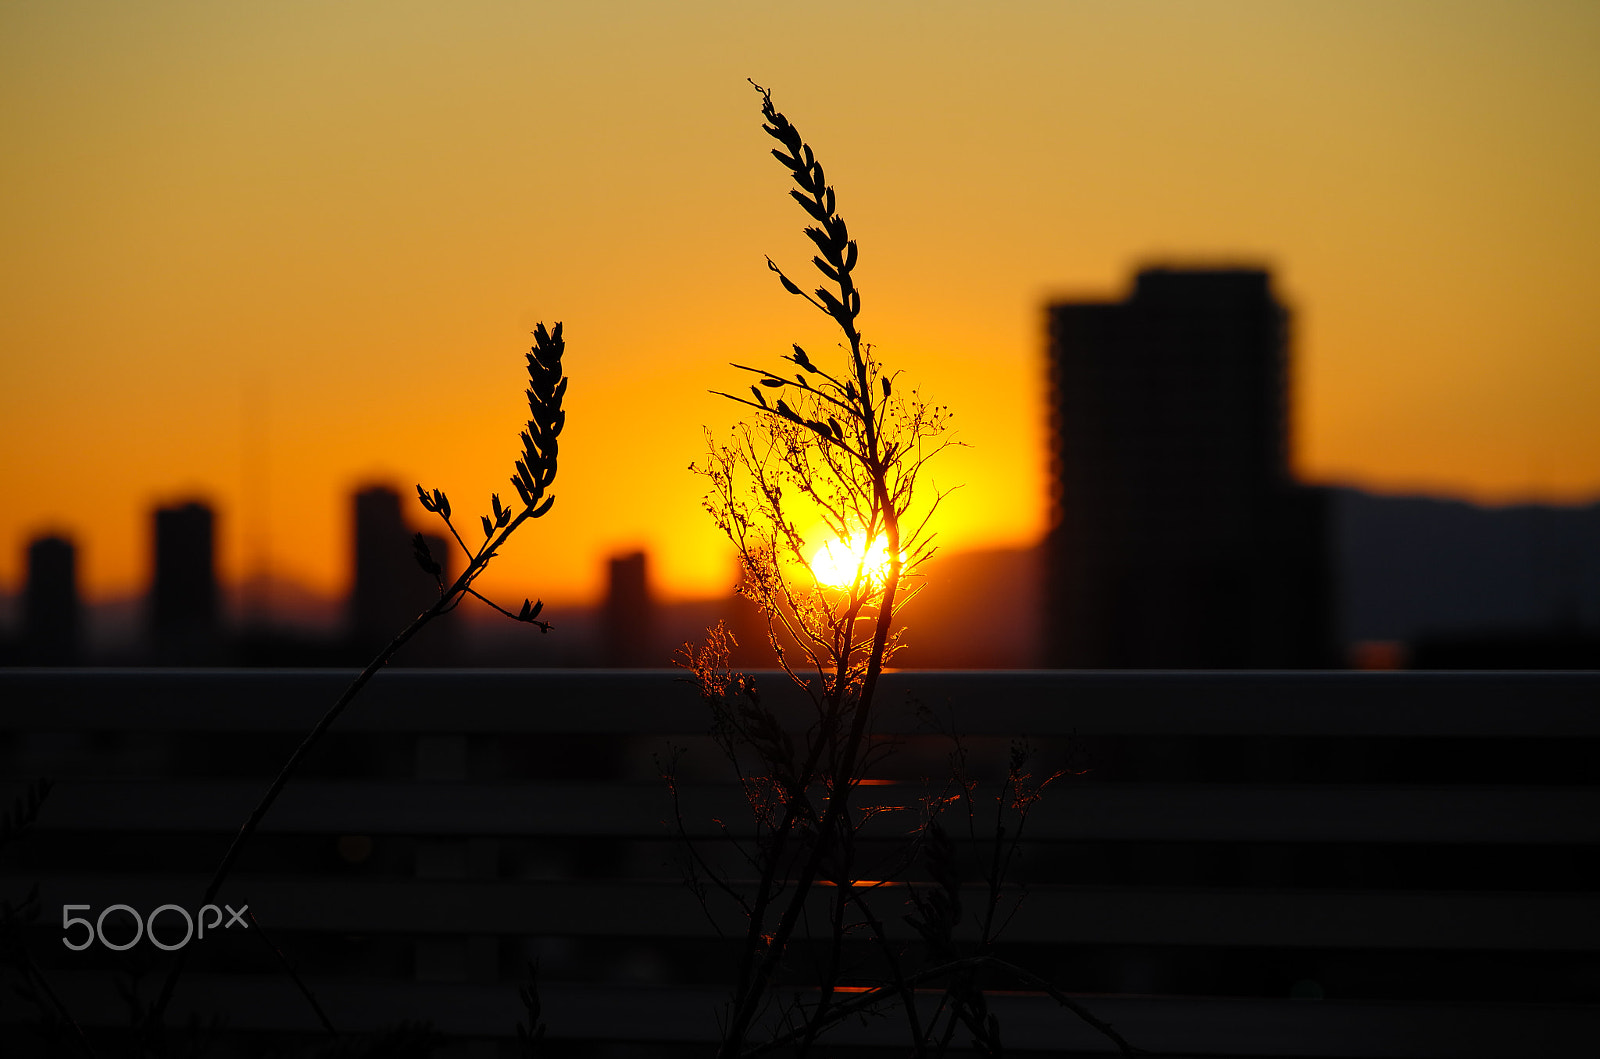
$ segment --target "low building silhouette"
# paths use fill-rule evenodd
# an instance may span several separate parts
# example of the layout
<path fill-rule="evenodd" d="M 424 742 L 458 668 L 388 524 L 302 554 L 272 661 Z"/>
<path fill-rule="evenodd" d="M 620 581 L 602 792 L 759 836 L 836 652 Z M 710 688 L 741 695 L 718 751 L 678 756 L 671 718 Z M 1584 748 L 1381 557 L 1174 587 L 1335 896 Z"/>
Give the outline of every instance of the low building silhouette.
<path fill-rule="evenodd" d="M 67 666 L 78 664 L 81 658 L 82 612 L 77 587 L 75 545 L 63 536 L 50 535 L 35 539 L 28 545 L 23 610 L 23 663 L 28 665 Z"/>
<path fill-rule="evenodd" d="M 1061 303 L 1049 308 L 1053 498 L 1053 526 L 1046 543 L 1045 656 L 1050 665 L 1089 668 L 1293 667 L 1329 665 L 1335 654 L 1326 496 L 1291 481 L 1288 454 L 1288 316 L 1263 269 L 1147 270 L 1139 274 L 1126 301 Z"/>
<path fill-rule="evenodd" d="M 655 610 L 648 583 L 648 565 L 646 553 L 639 551 L 609 559 L 608 567 L 608 586 L 602 621 L 602 656 L 605 665 L 615 667 L 647 667 L 668 665 L 669 658 L 653 657 Z"/>

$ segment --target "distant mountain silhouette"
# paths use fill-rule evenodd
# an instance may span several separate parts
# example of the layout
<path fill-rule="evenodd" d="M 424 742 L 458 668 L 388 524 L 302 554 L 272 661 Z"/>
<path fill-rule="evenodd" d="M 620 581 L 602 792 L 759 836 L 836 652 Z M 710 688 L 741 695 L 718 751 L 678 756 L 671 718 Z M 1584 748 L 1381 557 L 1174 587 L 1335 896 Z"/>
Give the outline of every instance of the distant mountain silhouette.
<path fill-rule="evenodd" d="M 921 669 L 1032 668 L 1041 665 L 1041 624 L 1043 553 L 1038 547 L 938 553 L 927 564 L 924 591 L 902 611 L 908 630 L 905 649 L 893 659 L 896 667 Z"/>
<path fill-rule="evenodd" d="M 1600 503 L 1578 508 L 1531 505 L 1488 508 L 1461 501 L 1417 496 L 1383 496 L 1345 488 L 1334 490 L 1334 535 L 1342 598 L 1341 633 L 1346 643 L 1376 640 L 1413 642 L 1427 638 L 1474 636 L 1486 633 L 1550 633 L 1600 635 Z"/>

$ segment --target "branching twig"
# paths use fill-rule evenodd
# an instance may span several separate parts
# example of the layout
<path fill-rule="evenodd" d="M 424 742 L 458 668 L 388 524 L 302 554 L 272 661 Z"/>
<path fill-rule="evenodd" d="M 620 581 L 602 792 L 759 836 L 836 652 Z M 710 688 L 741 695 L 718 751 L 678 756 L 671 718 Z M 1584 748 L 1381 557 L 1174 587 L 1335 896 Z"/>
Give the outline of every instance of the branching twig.
<path fill-rule="evenodd" d="M 1020 985 L 1049 996 L 1113 1043 L 1124 1057 L 1144 1054 L 1127 1042 L 1113 1027 L 1044 979 L 1015 965 L 992 956 L 974 956 L 928 968 L 906 978 L 904 985 L 912 988 L 947 976 L 988 968 L 1010 976 Z M 833 1006 L 824 1018 L 828 1026 L 834 1025 L 853 1015 L 870 1011 L 893 999 L 901 987 L 894 984 L 865 991 Z M 800 1029 L 748 1048 L 740 1053 L 742 1057 L 755 1057 L 794 1044 L 807 1031 Z"/>

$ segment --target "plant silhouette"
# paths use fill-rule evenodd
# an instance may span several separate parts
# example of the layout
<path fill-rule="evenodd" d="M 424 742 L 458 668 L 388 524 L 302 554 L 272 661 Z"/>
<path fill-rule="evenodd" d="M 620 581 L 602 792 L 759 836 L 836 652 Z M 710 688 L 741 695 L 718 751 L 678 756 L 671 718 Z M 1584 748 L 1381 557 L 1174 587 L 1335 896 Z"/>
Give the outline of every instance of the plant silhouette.
<path fill-rule="evenodd" d="M 760 779 L 747 787 L 760 824 L 755 892 L 747 896 L 713 873 L 710 877 L 746 912 L 747 928 L 719 1056 L 742 1054 L 754 1019 L 768 1002 L 815 885 L 831 883 L 835 942 L 816 1006 L 806 1014 L 805 1046 L 828 1021 L 840 965 L 843 920 L 858 895 L 849 868 L 863 814 L 852 811 L 850 798 L 874 754 L 867 736 L 878 680 L 899 641 L 895 620 L 906 580 L 933 553 L 929 520 L 939 496 L 912 522 L 918 475 L 928 459 L 949 443 L 946 410 L 926 403 L 880 364 L 856 325 L 862 302 L 854 274 L 860 257 L 820 162 L 765 89 L 759 87 L 765 131 L 781 146 L 771 152 L 793 176 L 791 195 L 814 223 L 804 230 L 818 252 L 811 261 L 825 282 L 808 293 L 768 257 L 783 288 L 828 316 L 842 335 L 843 368 L 821 368 L 798 343 L 785 358 L 794 372 L 733 365 L 755 377 L 748 397 L 721 394 L 756 412 L 735 428 L 731 445 L 711 445 L 706 508 L 736 548 L 744 577 L 741 590 L 762 609 L 781 666 L 811 697 L 815 720 L 798 742 L 763 704 L 752 679 L 727 672 L 727 635 L 719 630 L 691 663 L 727 755 L 737 763 L 742 750 L 754 752 Z M 823 524 L 825 541 L 809 540 L 800 520 L 809 516 Z M 812 549 L 821 544 L 836 549 L 824 574 Z"/>
<path fill-rule="evenodd" d="M 709 460 L 696 470 L 710 482 L 704 506 L 735 547 L 744 577 L 740 590 L 761 609 L 781 668 L 811 700 L 805 730 L 793 732 L 763 699 L 753 677 L 730 670 L 731 636 L 720 626 L 684 660 L 713 714 L 713 737 L 738 774 L 752 813 L 756 842 L 736 845 L 755 881 L 740 885 L 689 843 L 678 805 L 679 836 L 689 853 L 689 882 L 704 906 L 714 892 L 732 901 L 746 918 L 733 991 L 722 1025 L 719 1059 L 789 1048 L 804 1056 L 828 1028 L 853 1015 L 897 1005 L 905 1017 L 913 1055 L 943 1054 L 963 1026 L 982 1054 L 1002 1054 L 998 1023 L 988 1011 L 978 976 L 987 971 L 1052 995 L 1128 1050 L 1115 1032 L 1035 975 L 994 958 L 992 947 L 1006 920 L 998 915 L 1023 822 L 1039 791 L 1056 777 L 1032 781 L 1025 753 L 1014 754 L 995 809 L 1013 824 L 999 827 L 985 863 L 977 945 L 965 953 L 954 932 L 964 914 L 956 848 L 938 819 L 947 806 L 976 811 L 975 786 L 956 757 L 945 790 L 923 796 L 918 823 L 896 854 L 869 864 L 859 839 L 871 818 L 904 808 L 855 803 L 857 789 L 892 748 L 870 738 L 881 674 L 900 643 L 899 611 L 915 591 L 910 584 L 934 550 L 931 518 L 945 495 L 918 485 L 928 460 L 952 444 L 949 409 L 931 403 L 884 366 L 857 326 L 862 299 L 855 278 L 860 252 L 837 208 L 836 194 L 810 146 L 759 85 L 765 132 L 780 144 L 772 153 L 793 177 L 790 195 L 812 221 L 805 229 L 822 283 L 808 291 L 767 258 L 782 287 L 828 316 L 841 335 L 842 367 L 824 367 L 796 343 L 781 370 L 733 364 L 753 378 L 748 396 L 713 391 L 751 410 L 725 445 L 711 441 Z M 920 861 L 930 880 L 908 889 L 913 911 L 902 917 L 923 939 L 924 960 L 914 968 L 891 942 L 872 895 L 904 877 Z M 846 979 L 863 980 L 846 955 L 846 936 L 867 939 L 882 957 L 876 986 L 843 988 Z M 779 990 L 803 949 L 814 956 L 811 992 Z M 944 990 L 930 1016 L 918 1011 L 916 989 L 936 985 Z M 756 1020 L 776 1012 L 779 1026 L 762 1042 L 752 1042 Z M 805 923 L 825 920 L 819 956 Z M 674 764 L 663 769 L 676 801 Z"/>
<path fill-rule="evenodd" d="M 560 321 L 547 331 L 542 322 L 534 329 L 534 344 L 526 356 L 529 419 L 520 436 L 524 447 L 510 480 L 522 507 L 503 505 L 498 493 L 491 496 L 490 513 L 479 518 L 484 540 L 475 547 L 469 545 L 452 520 L 452 507 L 444 491 L 416 486 L 422 507 L 439 516 L 468 559 L 466 569 L 448 586 L 443 579 L 443 570 L 419 531 L 412 540 L 417 563 L 437 580 L 438 596 L 384 647 L 365 667 L 315 725 L 284 764 L 231 843 L 205 890 L 201 904 L 213 903 L 248 842 L 304 758 L 372 678 L 417 633 L 435 619 L 455 609 L 468 596 L 476 597 L 506 616 L 548 632 L 552 626 L 539 618 L 543 602 L 526 599 L 515 613 L 485 598 L 473 586 L 513 533 L 525 523 L 548 514 L 556 498 L 548 491 L 557 474 L 558 439 L 566 421 L 562 405 L 569 381 L 561 372 L 565 345 Z M 144 1022 L 148 1034 L 159 1034 L 163 1016 L 186 963 L 187 948 L 177 958 Z M 299 984 L 326 1030 L 336 1035 L 333 1027 L 303 984 Z"/>

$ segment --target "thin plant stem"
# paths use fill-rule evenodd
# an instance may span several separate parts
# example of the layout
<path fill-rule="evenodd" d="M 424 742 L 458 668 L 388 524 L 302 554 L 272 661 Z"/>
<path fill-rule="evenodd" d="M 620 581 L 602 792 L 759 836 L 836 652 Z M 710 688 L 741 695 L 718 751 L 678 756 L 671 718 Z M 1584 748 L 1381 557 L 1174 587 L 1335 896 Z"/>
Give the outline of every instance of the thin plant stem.
<path fill-rule="evenodd" d="M 297 988 L 313 1009 L 325 1030 L 331 1037 L 338 1039 L 339 1035 L 320 1003 L 280 948 L 267 934 L 254 911 L 250 911 L 246 914 L 263 942 L 273 954 L 278 963 L 294 982 Z"/>

